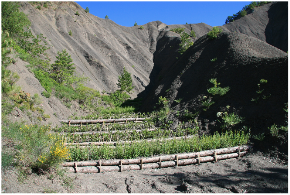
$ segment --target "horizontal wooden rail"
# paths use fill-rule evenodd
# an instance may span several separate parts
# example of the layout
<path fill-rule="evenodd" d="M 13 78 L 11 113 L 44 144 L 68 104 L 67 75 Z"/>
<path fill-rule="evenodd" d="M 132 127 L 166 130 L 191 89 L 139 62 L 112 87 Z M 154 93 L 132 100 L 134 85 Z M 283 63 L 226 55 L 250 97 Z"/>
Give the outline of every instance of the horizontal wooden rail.
<path fill-rule="evenodd" d="M 154 130 L 152 127 L 151 129 L 135 130 L 129 129 L 131 130 L 121 130 L 105 131 L 93 131 L 93 130 L 89 132 L 70 132 L 58 133 L 61 135 L 73 134 L 78 135 L 95 134 L 100 133 L 104 134 L 105 133 L 116 133 L 122 131 L 120 132 L 125 132 L 130 133 L 135 131 L 138 132 L 145 131 L 145 130 L 149 131 L 153 131 L 158 130 L 154 128 Z"/>
<path fill-rule="evenodd" d="M 135 170 L 139 170 L 149 168 L 161 168 L 186 165 L 207 162 L 215 161 L 244 156 L 251 147 L 251 146 L 246 145 L 234 147 L 203 151 L 199 152 L 178 154 L 171 155 L 159 156 L 148 158 L 129 159 L 121 160 L 123 159 L 113 160 L 100 160 L 96 162 L 71 162 L 63 163 L 63 167 L 72 167 L 67 170 L 71 172 L 92 173 L 97 173 L 107 171 L 114 171 Z"/>
<path fill-rule="evenodd" d="M 144 140 L 136 140 L 134 141 L 126 141 L 110 142 L 90 142 L 74 143 L 66 143 L 63 145 L 68 146 L 87 146 L 94 145 L 98 146 L 107 145 L 112 145 L 116 146 L 118 144 L 130 143 L 135 142 L 143 142 Z M 146 139 L 146 141 L 148 141 L 149 142 L 158 140 L 162 142 L 162 141 L 175 140 L 173 139 L 178 140 L 190 138 L 197 136 L 198 135 L 192 135 L 188 136 L 174 137 L 169 138 L 165 138 L 151 139 Z"/>
<path fill-rule="evenodd" d="M 145 118 L 123 118 L 119 119 L 105 119 L 89 120 L 58 120 L 62 123 L 66 123 L 70 125 L 71 124 L 88 124 L 105 123 L 112 123 L 116 122 L 116 123 L 120 122 L 135 121 L 143 121 L 147 119 Z"/>

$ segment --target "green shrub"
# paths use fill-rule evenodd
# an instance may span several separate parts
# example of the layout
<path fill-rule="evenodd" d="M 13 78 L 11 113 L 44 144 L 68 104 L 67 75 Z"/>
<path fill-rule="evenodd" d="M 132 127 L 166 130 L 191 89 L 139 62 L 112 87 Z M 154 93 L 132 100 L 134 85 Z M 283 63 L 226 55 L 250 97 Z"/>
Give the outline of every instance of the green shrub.
<path fill-rule="evenodd" d="M 122 92 L 132 93 L 130 92 L 132 91 L 134 87 L 132 83 L 132 80 L 131 75 L 128 71 L 127 73 L 125 66 L 123 69 L 123 73 L 120 77 L 119 75 L 118 83 L 117 84 L 120 89 L 121 93 Z"/>
<path fill-rule="evenodd" d="M 41 10 L 41 6 L 39 4 L 36 8 L 40 10 Z"/>
<path fill-rule="evenodd" d="M 191 31 L 191 35 L 190 35 L 185 32 L 184 31 L 185 28 L 174 28 L 176 29 L 172 29 L 170 30 L 176 33 L 180 34 L 181 39 L 181 43 L 178 45 L 180 46 L 179 53 L 182 55 L 188 48 L 194 44 L 191 39 L 190 37 L 193 36 L 191 37 L 195 36 L 195 32 L 193 31 Z"/>
<path fill-rule="evenodd" d="M 72 31 L 70 30 L 68 34 L 71 36 L 72 36 Z"/>
<path fill-rule="evenodd" d="M 245 17 L 243 16 L 247 15 L 247 11 L 246 10 L 242 10 L 240 14 L 241 17 Z"/>
<path fill-rule="evenodd" d="M 77 12 L 79 11 L 76 11 L 75 15 L 79 16 L 81 15 Z"/>
<path fill-rule="evenodd" d="M 85 12 L 88 13 L 89 13 L 89 9 L 90 8 L 86 7 Z"/>
<path fill-rule="evenodd" d="M 221 84 L 219 83 L 217 83 L 217 79 L 216 78 L 212 78 L 211 80 L 210 78 L 210 82 L 215 85 L 214 86 L 214 87 L 211 88 L 207 90 L 208 92 L 209 93 L 213 95 L 218 95 L 222 96 L 226 94 L 230 89 L 230 87 L 223 87 L 225 88 L 217 87 Z"/>
<path fill-rule="evenodd" d="M 218 27 L 213 27 L 213 29 L 209 32 L 208 32 L 207 36 L 211 39 L 216 39 L 218 34 L 222 32 L 222 29 Z"/>
<path fill-rule="evenodd" d="M 142 26 L 141 25 L 139 29 L 143 30 L 145 28 Z"/>
<path fill-rule="evenodd" d="M 108 14 L 107 16 L 106 14 L 105 19 L 109 19 Z"/>
<path fill-rule="evenodd" d="M 134 26 L 137 26 L 138 25 L 136 21 L 134 24 Z"/>
<path fill-rule="evenodd" d="M 71 56 L 67 53 L 65 49 L 60 52 L 56 53 L 59 55 L 55 57 L 57 58 L 57 59 L 54 64 L 51 65 L 51 72 L 50 77 L 54 79 L 57 82 L 61 84 L 64 83 L 68 84 L 72 84 L 72 77 L 74 73 L 75 70 L 74 63 L 72 63 L 72 61 Z"/>
<path fill-rule="evenodd" d="M 18 148 L 19 148 L 16 155 L 17 163 L 19 166 L 31 168 L 38 172 L 45 171 L 61 162 L 69 157 L 68 149 L 64 145 L 63 139 L 55 134 L 49 134 L 50 128 L 49 126 L 27 125 L 20 127 L 16 134 L 22 135 L 17 138 L 19 142 Z"/>
<path fill-rule="evenodd" d="M 196 37 L 196 35 L 194 31 L 192 29 L 190 35 L 190 36 L 194 38 Z"/>

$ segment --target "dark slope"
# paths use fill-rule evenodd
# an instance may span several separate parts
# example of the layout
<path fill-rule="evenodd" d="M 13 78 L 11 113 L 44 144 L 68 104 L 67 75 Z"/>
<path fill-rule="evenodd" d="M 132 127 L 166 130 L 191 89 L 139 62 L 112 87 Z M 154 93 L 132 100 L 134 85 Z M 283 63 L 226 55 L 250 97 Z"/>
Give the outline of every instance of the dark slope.
<path fill-rule="evenodd" d="M 285 119 L 285 113 L 283 109 L 288 101 L 288 58 L 286 53 L 258 39 L 254 38 L 238 33 L 221 33 L 216 40 L 209 40 L 206 35 L 196 41 L 194 45 L 165 73 L 157 75 L 161 79 L 145 100 L 143 107 L 143 111 L 151 111 L 158 101 L 159 96 L 167 97 L 171 108 L 177 110 L 183 111 L 187 109 L 193 113 L 200 111 L 199 121 L 203 123 L 204 130 L 215 130 L 216 114 L 221 111 L 225 111 L 225 106 L 230 105 L 230 112 L 236 110 L 245 120 L 244 125 L 248 126 L 254 131 L 263 131 L 275 123 L 278 125 L 283 123 Z M 216 103 L 212 105 L 208 111 L 203 111 L 202 103 L 204 95 L 214 97 L 206 91 L 214 85 L 208 81 L 212 78 L 217 78 L 218 83 L 221 83 L 220 87 L 230 86 L 230 90 L 225 96 L 219 97 L 217 94 L 213 99 Z M 257 98 L 258 84 L 261 79 L 265 79 L 269 82 L 261 87 L 264 89 L 262 95 L 271 96 L 265 100 L 261 98 L 256 103 L 250 100 Z M 173 100 L 182 99 L 180 105 Z M 217 61 L 211 62 L 216 57 Z M 213 124 L 208 127 L 208 123 Z"/>

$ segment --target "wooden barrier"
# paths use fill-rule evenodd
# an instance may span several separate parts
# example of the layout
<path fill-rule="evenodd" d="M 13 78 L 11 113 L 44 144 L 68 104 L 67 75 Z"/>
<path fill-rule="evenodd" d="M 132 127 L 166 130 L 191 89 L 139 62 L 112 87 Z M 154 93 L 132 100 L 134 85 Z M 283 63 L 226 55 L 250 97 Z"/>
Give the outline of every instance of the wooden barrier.
<path fill-rule="evenodd" d="M 120 130 L 104 131 L 93 131 L 93 130 L 89 132 L 69 132 L 59 133 L 59 135 L 73 134 L 78 135 L 94 134 L 100 133 L 104 134 L 102 133 L 115 133 L 125 131 L 128 133 L 136 131 L 136 132 L 149 131 L 153 131 L 157 130 L 156 128 L 152 128 L 150 129 L 135 130 L 129 129 L 131 130 Z"/>
<path fill-rule="evenodd" d="M 112 123 L 119 122 L 136 121 L 143 121 L 147 119 L 145 118 L 123 118 L 119 119 L 105 119 L 89 120 L 58 120 L 62 123 L 66 123 L 70 125 L 75 124 L 83 124 L 81 125 L 88 124 L 105 123 Z"/>
<path fill-rule="evenodd" d="M 100 160 L 96 162 L 71 162 L 63 163 L 63 167 L 67 168 L 69 172 L 88 173 L 98 173 L 106 171 L 117 171 L 136 170 L 140 170 L 148 168 L 162 168 L 178 166 L 183 166 L 192 164 L 208 162 L 221 160 L 233 158 L 238 158 L 244 156 L 251 147 L 251 146 L 246 145 L 234 147 L 203 151 L 199 152 L 179 154 L 168 155 L 148 158 L 135 159 L 113 160 Z"/>

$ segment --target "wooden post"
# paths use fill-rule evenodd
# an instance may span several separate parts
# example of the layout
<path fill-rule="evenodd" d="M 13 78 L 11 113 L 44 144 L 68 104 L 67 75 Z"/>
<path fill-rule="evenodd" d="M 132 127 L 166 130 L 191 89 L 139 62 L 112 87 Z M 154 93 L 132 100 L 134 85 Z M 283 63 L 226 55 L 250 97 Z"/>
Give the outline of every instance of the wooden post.
<path fill-rule="evenodd" d="M 140 162 L 140 170 L 144 169 L 143 168 L 143 159 L 141 159 Z"/>
<path fill-rule="evenodd" d="M 77 174 L 77 163 L 74 163 L 75 174 L 76 172 Z"/>
<path fill-rule="evenodd" d="M 215 150 L 214 155 L 215 162 L 217 162 L 217 154 Z"/>
<path fill-rule="evenodd" d="M 99 160 L 99 173 L 101 173 L 101 160 Z"/>
<path fill-rule="evenodd" d="M 122 172 L 122 160 L 120 160 L 120 172 Z"/>
<path fill-rule="evenodd" d="M 178 167 L 178 155 L 175 155 L 176 161 L 176 167 Z"/>
<path fill-rule="evenodd" d="M 81 123 L 81 128 L 82 126 L 82 121 Z"/>
<path fill-rule="evenodd" d="M 238 160 L 240 157 L 240 146 L 238 149 Z"/>
<path fill-rule="evenodd" d="M 70 120 L 68 124 L 70 127 Z"/>
<path fill-rule="evenodd" d="M 161 156 L 159 159 L 159 168 L 161 168 Z"/>
<path fill-rule="evenodd" d="M 198 158 L 197 161 L 198 159 L 198 164 L 200 164 L 200 153 L 198 153 Z"/>

